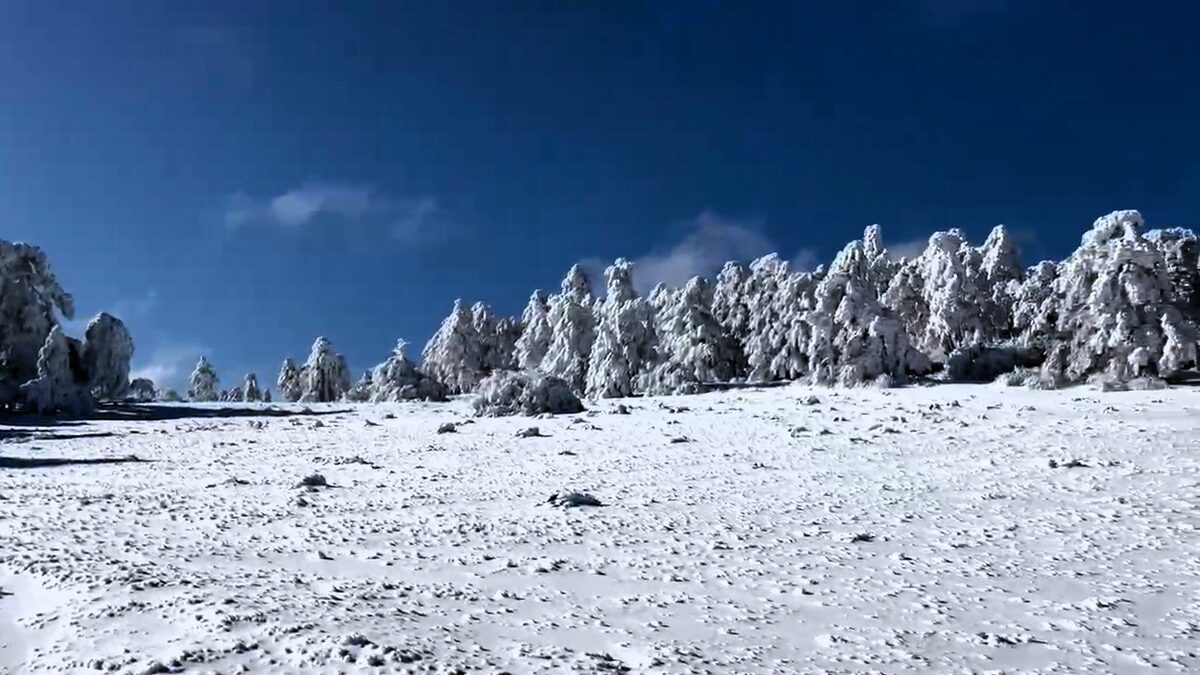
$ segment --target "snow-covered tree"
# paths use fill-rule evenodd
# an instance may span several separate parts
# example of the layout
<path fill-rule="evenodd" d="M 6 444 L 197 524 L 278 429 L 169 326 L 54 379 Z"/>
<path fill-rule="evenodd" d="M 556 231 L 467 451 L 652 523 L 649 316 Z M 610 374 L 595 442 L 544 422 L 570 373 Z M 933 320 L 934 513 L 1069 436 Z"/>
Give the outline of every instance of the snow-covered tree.
<path fill-rule="evenodd" d="M 493 358 L 493 370 L 512 370 L 518 367 L 517 363 L 516 344 L 522 334 L 523 327 L 520 321 L 512 317 L 504 317 L 496 322 Z"/>
<path fill-rule="evenodd" d="M 811 325 L 805 315 L 816 307 L 815 292 L 825 273 L 823 266 L 812 272 L 790 273 L 782 278 L 775 293 L 773 313 L 777 318 L 776 322 L 764 330 L 765 346 L 764 354 L 770 354 L 770 361 L 766 363 L 761 380 L 797 379 L 808 374 L 808 354 L 812 331 Z"/>
<path fill-rule="evenodd" d="M 15 385 L 39 376 L 37 363 L 51 329 L 59 324 L 59 315 L 66 319 L 73 319 L 74 305 L 72 297 L 62 289 L 51 269 L 45 253 L 37 246 L 0 240 L 0 353 L 6 353 L 8 379 L 14 385 L 8 388 L 8 397 L 15 397 L 17 393 Z"/>
<path fill-rule="evenodd" d="M 157 390 L 153 381 L 147 378 L 135 378 L 130 382 L 129 395 L 133 400 L 141 402 L 154 401 L 157 395 Z"/>
<path fill-rule="evenodd" d="M 987 340 L 994 343 L 1008 339 L 1013 336 L 1013 306 L 1016 300 L 1014 293 L 1023 278 L 1023 270 L 1015 242 L 1005 226 L 999 225 L 992 230 L 979 251 L 982 259 L 981 284 L 985 286 L 983 292 L 986 302 L 983 308 L 983 322 Z"/>
<path fill-rule="evenodd" d="M 550 310 L 547 296 L 540 290 L 534 290 L 522 314 L 522 331 L 514 347 L 515 354 L 514 358 L 516 367 L 521 369 L 532 370 L 539 368 L 549 348 L 552 337 L 552 327 L 550 321 Z"/>
<path fill-rule="evenodd" d="M 1146 233 L 1146 239 L 1156 246 L 1163 256 L 1171 283 L 1171 295 L 1175 304 L 1186 317 L 1193 321 L 1200 321 L 1200 246 L 1194 233 L 1190 230 L 1178 228 L 1160 230 L 1153 230 Z"/>
<path fill-rule="evenodd" d="M 84 367 L 90 378 L 93 396 L 101 400 L 119 400 L 128 395 L 130 364 L 134 351 L 133 341 L 123 322 L 119 319 L 107 313 L 101 313 L 89 322 L 86 328 L 83 344 L 83 355 Z"/>
<path fill-rule="evenodd" d="M 607 293 L 597 312 L 598 318 L 595 339 L 589 361 L 587 375 L 587 392 L 590 397 L 620 397 L 633 395 L 639 389 L 639 377 L 653 366 L 655 355 L 655 337 L 652 313 L 648 303 L 637 295 L 632 281 L 633 263 L 621 258 L 605 270 Z"/>
<path fill-rule="evenodd" d="M 893 278 L 900 269 L 901 263 L 891 258 L 883 245 L 881 228 L 877 223 L 866 228 L 863 235 L 863 251 L 869 263 L 872 283 L 872 290 L 876 297 L 881 297 L 888 288 Z"/>
<path fill-rule="evenodd" d="M 881 305 L 873 292 L 876 287 L 872 272 L 872 260 L 864 250 L 862 242 L 857 240 L 847 245 L 838 255 L 816 288 L 814 308 L 805 314 L 812 332 L 809 342 L 809 357 L 810 379 L 817 384 L 839 384 L 848 386 L 882 379 L 894 383 L 904 382 L 910 373 L 920 373 L 928 369 L 928 361 L 909 345 L 907 335 L 893 313 Z"/>
<path fill-rule="evenodd" d="M 284 358 L 276 384 L 283 401 L 290 402 L 297 402 L 303 394 L 303 386 L 301 373 L 299 369 L 291 358 Z"/>
<path fill-rule="evenodd" d="M 580 265 L 574 265 L 561 283 L 561 292 L 550 299 L 549 321 L 552 335 L 549 347 L 540 367 L 543 372 L 566 381 L 576 393 L 583 392 L 586 387 L 588 366 L 595 339 L 596 324 L 590 281 Z"/>
<path fill-rule="evenodd" d="M 668 294 L 669 304 L 664 304 L 658 312 L 657 329 L 658 333 L 657 364 L 645 377 L 644 391 L 657 394 L 696 393 L 700 384 L 730 380 L 734 376 L 737 356 L 736 346 L 712 314 L 712 288 L 703 278 L 698 276 L 691 279 L 680 292 Z"/>
<path fill-rule="evenodd" d="M 1012 297 L 1012 312 L 1011 329 L 1019 345 L 1045 350 L 1056 337 L 1059 303 L 1055 291 L 1059 267 L 1051 261 L 1042 261 L 1025 272 L 1025 277 L 1021 282 L 1009 281 L 1009 293 Z"/>
<path fill-rule="evenodd" d="M 781 307 L 776 298 L 780 288 L 791 274 L 790 265 L 776 254 L 772 253 L 755 260 L 750 267 L 750 275 L 745 285 L 745 297 L 749 312 L 743 351 L 746 357 L 748 369 L 748 379 L 757 382 L 766 382 L 774 379 L 771 366 L 777 347 L 775 338 L 780 328 L 781 317 L 780 313 Z"/>
<path fill-rule="evenodd" d="M 332 343 L 324 337 L 318 337 L 314 343 L 307 361 L 303 367 L 301 379 L 302 391 L 300 400 L 306 402 L 329 402 L 338 401 L 350 388 L 350 376 L 347 364 L 343 356 L 335 352 Z"/>
<path fill-rule="evenodd" d="M 472 325 L 479 345 L 479 359 L 481 368 L 480 379 L 487 376 L 492 370 L 497 369 L 501 359 L 497 329 L 497 320 L 491 306 L 482 302 L 476 302 L 471 308 Z"/>
<path fill-rule="evenodd" d="M 79 343 L 66 337 L 59 326 L 55 325 L 50 331 L 43 346 L 38 353 L 36 377 L 20 386 L 26 407 L 36 412 L 46 414 L 60 412 L 76 415 L 86 414 L 94 408 L 95 401 L 90 392 L 87 375 L 81 366 Z"/>
<path fill-rule="evenodd" d="M 474 323 L 472 312 L 467 310 L 461 300 L 456 300 L 450 315 L 443 321 L 439 329 L 426 345 L 422 353 L 422 369 L 433 378 L 445 384 L 451 393 L 460 394 L 472 391 L 485 374 L 484 350 Z"/>
<path fill-rule="evenodd" d="M 258 402 L 262 400 L 262 393 L 258 383 L 256 374 L 252 373 L 247 373 L 244 377 L 244 381 L 242 389 L 242 399 L 246 402 Z"/>
<path fill-rule="evenodd" d="M 979 285 L 982 261 L 978 259 L 978 250 L 968 244 L 962 231 L 953 229 L 932 234 L 925 250 L 916 260 L 921 280 L 924 303 L 929 312 L 923 327 L 917 327 L 911 337 L 916 347 L 935 361 L 942 362 L 959 346 L 984 343 L 987 335 L 982 309 L 990 299 Z M 910 331 L 914 326 L 905 326 Z"/>
<path fill-rule="evenodd" d="M 189 379 L 188 398 L 193 401 L 209 402 L 218 400 L 219 396 L 218 384 L 219 380 L 215 370 L 203 355 L 196 365 Z"/>
<path fill-rule="evenodd" d="M 1063 375 L 1068 382 L 1077 382 L 1094 375 L 1101 375 L 1109 381 L 1118 383 L 1144 376 L 1168 377 L 1195 361 L 1197 328 L 1173 302 L 1172 283 L 1162 251 L 1141 234 L 1142 217 L 1135 211 L 1117 211 L 1098 219 L 1084 236 L 1081 245 L 1061 266 L 1055 289 L 1058 300 L 1057 333 L 1068 349 Z"/>
<path fill-rule="evenodd" d="M 266 389 L 263 391 L 262 402 L 267 403 L 272 402 L 272 398 L 271 393 L 269 389 Z"/>
<path fill-rule="evenodd" d="M 445 401 L 447 397 L 447 388 L 417 368 L 416 364 L 407 357 L 407 342 L 401 338 L 388 359 L 374 368 L 372 375 L 373 386 L 372 401 L 377 402 L 407 401 L 412 400 Z"/>
<path fill-rule="evenodd" d="M 243 402 L 243 390 L 239 387 L 232 387 L 221 392 L 218 399 L 222 402 Z"/>
<path fill-rule="evenodd" d="M 366 402 L 370 400 L 374 393 L 375 388 L 373 374 L 372 370 L 366 370 L 362 375 L 358 381 L 346 392 L 345 397 L 347 401 L 358 403 Z"/>
<path fill-rule="evenodd" d="M 726 263 L 719 274 L 713 292 L 712 315 L 722 326 L 726 334 L 730 336 L 740 348 L 748 342 L 751 317 L 750 304 L 747 295 L 748 284 L 751 274 L 740 262 L 731 261 Z M 745 365 L 739 361 L 739 373 Z"/>

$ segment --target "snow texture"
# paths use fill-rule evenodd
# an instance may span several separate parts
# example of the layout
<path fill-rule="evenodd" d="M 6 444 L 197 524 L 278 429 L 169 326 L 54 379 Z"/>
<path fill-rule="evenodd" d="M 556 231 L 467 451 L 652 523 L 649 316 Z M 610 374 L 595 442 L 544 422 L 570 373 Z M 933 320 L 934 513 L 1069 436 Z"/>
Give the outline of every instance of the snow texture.
<path fill-rule="evenodd" d="M 298 674 L 379 672 L 644 673 L 1200 673 L 1195 477 L 1200 474 L 1200 394 L 1189 388 L 1098 394 L 943 385 L 901 390 L 782 388 L 627 401 L 628 416 L 605 401 L 594 415 L 537 419 L 542 438 L 519 438 L 529 418 L 477 418 L 453 434 L 436 434 L 438 425 L 470 414 L 470 402 L 385 404 L 344 410 L 345 404 L 279 405 L 221 417 L 205 404 L 157 405 L 149 420 L 107 419 L 65 428 L 7 428 L 0 492 L 0 673 L 152 672 Z M 567 508 L 573 494 L 590 495 L 603 506 Z M 325 477 L 324 486 L 300 484 L 314 473 Z"/>

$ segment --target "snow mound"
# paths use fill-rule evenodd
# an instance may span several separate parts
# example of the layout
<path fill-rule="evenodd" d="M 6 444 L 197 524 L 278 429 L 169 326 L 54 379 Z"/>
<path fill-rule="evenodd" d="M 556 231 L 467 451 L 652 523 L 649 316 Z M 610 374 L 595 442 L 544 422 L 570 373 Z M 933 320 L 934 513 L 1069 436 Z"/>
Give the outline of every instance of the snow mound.
<path fill-rule="evenodd" d="M 475 415 L 493 417 L 517 415 L 533 416 L 544 413 L 557 414 L 572 414 L 581 412 L 585 409 L 578 397 L 574 394 L 566 381 L 559 378 L 528 371 L 503 371 L 490 376 L 481 383 L 474 404 Z"/>

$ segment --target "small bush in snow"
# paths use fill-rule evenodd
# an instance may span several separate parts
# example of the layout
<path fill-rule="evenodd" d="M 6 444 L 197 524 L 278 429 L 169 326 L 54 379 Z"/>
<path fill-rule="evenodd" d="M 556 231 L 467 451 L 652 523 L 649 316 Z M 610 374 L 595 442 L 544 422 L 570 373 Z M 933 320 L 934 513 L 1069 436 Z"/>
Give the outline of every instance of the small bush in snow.
<path fill-rule="evenodd" d="M 483 381 L 479 386 L 478 395 L 474 402 L 475 414 L 482 416 L 499 416 L 522 415 L 531 416 L 543 413 L 560 414 L 572 414 L 582 412 L 585 408 L 564 379 L 527 371 L 496 373 Z"/>

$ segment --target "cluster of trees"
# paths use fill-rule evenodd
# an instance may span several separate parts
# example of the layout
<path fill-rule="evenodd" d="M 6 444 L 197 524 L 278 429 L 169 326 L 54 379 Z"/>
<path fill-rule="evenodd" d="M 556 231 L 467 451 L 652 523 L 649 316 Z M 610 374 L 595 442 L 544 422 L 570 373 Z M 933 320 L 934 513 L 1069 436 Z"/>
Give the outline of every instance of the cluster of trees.
<path fill-rule="evenodd" d="M 828 267 L 799 272 L 774 253 L 749 263 L 728 262 L 714 280 L 697 276 L 678 289 L 660 285 L 644 298 L 635 291 L 633 263 L 620 258 L 604 271 L 604 295 L 593 295 L 592 281 L 580 266 L 571 267 L 556 294 L 533 292 L 520 318 L 498 318 L 487 304 L 458 301 L 414 363 L 402 339 L 390 356 L 352 385 L 346 361 L 326 338 L 318 338 L 302 366 L 286 358 L 275 383 L 280 400 L 306 402 L 436 400 L 474 391 L 493 374 L 519 372 L 563 382 L 575 394 L 592 398 L 694 392 L 714 382 L 800 380 L 822 385 L 897 384 L 931 373 L 959 381 L 989 381 L 1002 377 L 1014 384 L 1053 388 L 1093 380 L 1124 384 L 1138 378 L 1167 379 L 1196 367 L 1200 314 L 1200 246 L 1194 233 L 1180 229 L 1145 231 L 1137 211 L 1116 211 L 1098 219 L 1069 258 L 1024 268 L 1011 234 L 1000 225 L 978 246 L 957 229 L 934 233 L 922 253 L 901 259 L 887 254 L 877 225 L 843 248 Z M 153 395 L 153 383 L 127 380 L 132 344 L 120 321 L 104 313 L 89 324 L 83 343 L 61 335 L 54 311 L 70 316 L 70 297 L 59 289 L 37 248 L 5 244 L 0 299 L 4 403 L 16 401 L 19 393 L 37 409 L 73 407 L 83 398 Z M 214 367 L 203 357 L 190 378 L 188 396 L 195 401 L 270 401 L 252 373 L 240 386 L 221 391 Z"/>
<path fill-rule="evenodd" d="M 714 281 L 695 276 L 681 288 L 657 287 L 645 298 L 635 292 L 633 264 L 621 258 L 604 271 L 605 296 L 593 297 L 589 278 L 578 265 L 570 270 L 556 295 L 534 291 L 520 321 L 497 321 L 488 306 L 478 303 L 469 310 L 459 301 L 424 350 L 422 368 L 456 394 L 472 390 L 493 371 L 518 368 L 560 378 L 579 394 L 594 398 L 667 393 L 689 393 L 713 382 L 800 380 L 822 385 L 895 384 L 938 371 L 951 380 L 990 381 L 1004 374 L 1011 383 L 1056 387 L 1096 379 L 1120 384 L 1139 378 L 1169 378 L 1196 366 L 1197 322 L 1200 318 L 1200 247 L 1190 230 L 1144 231 L 1137 211 L 1117 211 L 1096 220 L 1076 251 L 1061 263 L 1045 261 L 1025 270 L 1010 232 L 998 225 L 981 245 L 973 245 L 960 230 L 936 232 L 920 255 L 898 259 L 887 254 L 878 225 L 867 228 L 862 238 L 848 244 L 827 267 L 798 272 L 774 253 L 750 263 L 728 262 Z"/>
<path fill-rule="evenodd" d="M 52 271 L 45 253 L 37 246 L 0 240 L 0 408 L 26 410 L 45 413 L 62 411 L 81 414 L 91 410 L 98 400 L 120 400 L 130 392 L 129 370 L 134 348 L 132 339 L 122 320 L 102 312 L 87 324 L 82 340 L 65 335 L 61 321 L 74 319 L 74 303 L 71 295 L 63 290 Z"/>

